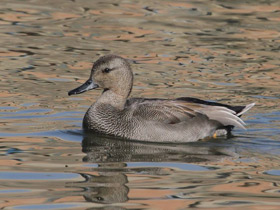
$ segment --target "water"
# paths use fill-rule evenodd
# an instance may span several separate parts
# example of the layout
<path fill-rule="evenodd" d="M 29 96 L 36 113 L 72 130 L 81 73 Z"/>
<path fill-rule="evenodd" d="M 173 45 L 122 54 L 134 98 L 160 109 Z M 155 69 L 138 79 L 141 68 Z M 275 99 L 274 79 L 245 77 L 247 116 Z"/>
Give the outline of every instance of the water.
<path fill-rule="evenodd" d="M 258 209 L 280 209 L 280 203 L 280 114 L 279 110 L 280 96 L 279 52 L 280 46 L 279 25 L 280 1 L 184 1 L 87 1 L 83 0 L 63 1 L 2 0 L 0 6 L 0 66 L 0 139 L 0 209 L 185 209 L 189 208 Z M 101 136 L 82 134 L 81 123 L 84 113 L 101 92 L 97 90 L 69 98 L 66 93 L 88 79 L 91 63 L 103 54 L 117 54 L 135 61 L 133 65 L 135 80 L 132 96 L 170 98 L 187 96 L 234 104 L 248 104 L 256 101 L 256 106 L 242 117 L 249 128 L 245 131 L 236 129 L 233 138 L 182 144 L 158 144 L 127 141 Z"/>

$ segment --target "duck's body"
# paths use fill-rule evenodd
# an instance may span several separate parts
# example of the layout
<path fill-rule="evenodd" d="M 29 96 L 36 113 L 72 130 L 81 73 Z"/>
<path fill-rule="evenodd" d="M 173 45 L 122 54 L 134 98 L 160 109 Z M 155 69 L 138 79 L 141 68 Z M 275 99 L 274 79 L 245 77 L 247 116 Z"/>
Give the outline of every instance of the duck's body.
<path fill-rule="evenodd" d="M 76 94 L 98 87 L 102 87 L 104 91 L 97 101 L 93 103 L 84 116 L 83 125 L 84 129 L 134 140 L 161 142 L 191 142 L 208 137 L 212 136 L 216 131 L 221 129 L 229 131 L 235 126 L 244 128 L 245 123 L 238 117 L 251 108 L 254 104 L 243 106 L 230 106 L 218 103 L 204 101 L 199 99 L 189 98 L 180 98 L 172 100 L 166 99 L 127 98 L 131 91 L 133 80 L 132 72 L 128 63 L 125 59 L 112 55 L 108 55 L 100 58 L 93 66 L 90 79 L 83 85 L 69 92 L 69 95 Z"/>

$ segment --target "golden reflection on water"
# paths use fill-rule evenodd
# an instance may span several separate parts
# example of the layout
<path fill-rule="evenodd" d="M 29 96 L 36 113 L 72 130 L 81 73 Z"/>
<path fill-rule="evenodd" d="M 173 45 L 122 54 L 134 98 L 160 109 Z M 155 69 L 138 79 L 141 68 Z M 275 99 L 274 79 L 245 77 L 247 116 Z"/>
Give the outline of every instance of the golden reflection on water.
<path fill-rule="evenodd" d="M 32 208 L 83 209 L 88 208 L 111 209 L 184 209 L 192 207 L 230 209 L 244 208 L 259 209 L 279 209 L 280 202 L 279 153 L 280 120 L 279 110 L 280 76 L 279 72 L 280 60 L 279 17 L 280 5 L 278 1 L 231 2 L 213 1 L 141 1 L 137 2 L 119 1 L 56 1 L 33 1 L 1 0 L 0 33 L 1 38 L 0 57 L 1 68 L 0 75 L 0 135 L 1 141 L 0 178 L 0 208 Z M 100 56 L 111 53 L 117 54 L 132 60 L 135 78 L 133 97 L 160 97 L 170 98 L 188 96 L 234 104 L 248 104 L 254 102 L 258 103 L 244 118 L 248 125 L 248 131 L 235 131 L 237 138 L 187 145 L 148 145 L 137 143 L 114 141 L 97 137 L 89 141 L 84 138 L 82 148 L 81 120 L 86 109 L 100 95 L 99 90 L 75 97 L 67 97 L 67 91 L 88 79 L 91 63 Z M 16 175 L 21 172 L 33 176 L 45 173 L 39 180 L 21 179 Z M 59 179 L 60 174 L 76 176 Z M 269 170 L 276 170 L 276 175 L 268 174 Z M 5 176 L 10 171 L 10 178 Z"/>
<path fill-rule="evenodd" d="M 2 178 L 2 191 L 9 191 L 0 195 L 1 199 L 6 199 L 0 206 L 5 207 L 44 204 L 77 204 L 81 207 L 98 207 L 106 209 L 112 204 L 121 203 L 122 209 L 131 208 L 136 209 L 148 206 L 153 209 L 180 209 L 188 207 L 196 207 L 200 208 L 207 207 L 217 208 L 231 206 L 235 208 L 248 207 L 270 207 L 275 210 L 279 205 L 279 176 L 264 174 L 267 168 L 274 168 L 280 165 L 275 160 L 270 162 L 271 158 L 260 155 L 254 159 L 233 158 L 233 151 L 227 148 L 199 144 L 173 145 L 146 144 L 134 142 L 125 142 L 98 136 L 90 136 L 83 139 L 82 146 L 83 154 L 79 142 L 67 142 L 55 138 L 47 139 L 38 137 L 17 139 L 13 137 L 6 138 L 6 147 L 15 147 L 20 151 L 4 156 L 3 163 L 1 160 L 1 171 L 13 171 L 19 173 L 52 173 L 55 179 L 44 177 L 32 180 L 24 178 Z M 74 177 L 56 178 L 56 173 L 78 174 Z M 199 164 L 201 168 L 196 169 L 192 163 Z M 19 189 L 27 189 L 24 193 Z M 15 160 L 10 159 L 11 154 Z M 186 163 L 181 165 L 179 161 Z"/>

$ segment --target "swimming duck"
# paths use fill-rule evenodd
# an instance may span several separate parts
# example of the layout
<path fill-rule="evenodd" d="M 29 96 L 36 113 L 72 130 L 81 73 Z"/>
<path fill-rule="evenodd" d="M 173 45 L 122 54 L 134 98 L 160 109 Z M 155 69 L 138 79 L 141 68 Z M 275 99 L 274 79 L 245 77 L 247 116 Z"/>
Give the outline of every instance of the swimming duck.
<path fill-rule="evenodd" d="M 113 55 L 105 55 L 98 59 L 93 65 L 89 79 L 84 84 L 77 88 L 69 91 L 68 95 L 80 94 L 89 90 L 99 88 L 103 89 L 101 96 L 90 106 L 85 115 L 83 121 L 83 128 L 86 130 L 134 140 L 157 142 L 192 142 L 209 137 L 211 137 L 220 131 L 226 132 L 230 132 L 234 126 L 245 129 L 245 124 L 240 117 L 244 113 L 254 106 L 254 103 L 244 106 L 232 106 L 219 103 L 206 101 L 194 98 L 185 97 L 174 99 L 142 98 L 128 98 L 131 92 L 133 83 L 133 74 L 129 62 L 125 59 L 119 56 Z"/>

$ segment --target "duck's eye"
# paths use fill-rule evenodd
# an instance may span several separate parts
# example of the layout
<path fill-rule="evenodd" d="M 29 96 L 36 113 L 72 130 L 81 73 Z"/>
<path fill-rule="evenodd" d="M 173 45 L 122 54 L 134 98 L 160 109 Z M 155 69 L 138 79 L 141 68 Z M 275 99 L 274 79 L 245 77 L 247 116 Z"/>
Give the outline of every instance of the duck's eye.
<path fill-rule="evenodd" d="M 104 198 L 100 197 L 96 197 L 97 200 L 100 201 L 104 201 Z"/>
<path fill-rule="evenodd" d="M 108 73 L 112 70 L 108 68 L 105 68 L 105 70 L 104 68 L 102 72 L 104 73 Z"/>

